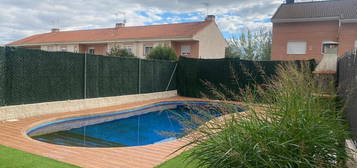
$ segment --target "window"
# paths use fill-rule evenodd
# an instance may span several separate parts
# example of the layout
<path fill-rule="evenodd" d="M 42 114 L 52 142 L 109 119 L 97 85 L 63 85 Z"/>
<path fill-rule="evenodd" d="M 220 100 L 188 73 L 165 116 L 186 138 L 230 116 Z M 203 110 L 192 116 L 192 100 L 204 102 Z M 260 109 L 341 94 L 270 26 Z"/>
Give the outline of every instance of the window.
<path fill-rule="evenodd" d="M 144 55 L 146 56 L 152 51 L 153 47 L 151 46 L 145 46 L 144 49 Z"/>
<path fill-rule="evenodd" d="M 95 54 L 95 48 L 89 48 L 88 51 L 89 54 Z"/>
<path fill-rule="evenodd" d="M 67 51 L 67 47 L 63 46 L 61 47 L 61 51 L 66 52 Z"/>
<path fill-rule="evenodd" d="M 189 45 L 182 45 L 181 48 L 181 55 L 183 56 L 187 56 L 191 55 L 191 46 Z"/>
<path fill-rule="evenodd" d="M 321 47 L 322 45 L 321 49 L 321 53 L 323 54 L 324 52 L 325 54 L 326 46 L 324 46 L 324 43 L 329 42 L 328 40 L 325 40 L 323 41 Z"/>
<path fill-rule="evenodd" d="M 305 41 L 296 41 L 294 42 L 288 42 L 287 45 L 287 54 L 306 54 L 307 42 Z"/>
<path fill-rule="evenodd" d="M 322 54 L 336 54 L 337 52 L 339 42 L 338 44 L 338 42 L 328 41 L 323 41 L 322 46 Z"/>
<path fill-rule="evenodd" d="M 131 45 L 125 45 L 123 48 L 128 50 L 128 52 L 133 53 L 133 46 Z"/>
<path fill-rule="evenodd" d="M 74 48 L 74 52 L 77 53 L 79 52 L 78 47 L 76 45 Z"/>

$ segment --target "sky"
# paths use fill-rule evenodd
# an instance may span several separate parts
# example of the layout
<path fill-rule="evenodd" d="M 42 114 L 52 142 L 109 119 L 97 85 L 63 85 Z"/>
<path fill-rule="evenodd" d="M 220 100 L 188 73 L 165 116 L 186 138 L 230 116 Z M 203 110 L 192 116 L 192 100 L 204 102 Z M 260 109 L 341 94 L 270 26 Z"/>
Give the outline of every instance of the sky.
<path fill-rule="evenodd" d="M 270 19 L 283 0 L 0 0 L 0 45 L 24 38 L 31 35 L 48 32 L 53 28 L 59 28 L 62 30 L 77 30 L 114 27 L 115 23 L 121 22 L 126 18 L 126 26 L 131 26 L 173 23 L 203 21 L 207 14 L 216 15 L 216 21 L 223 35 L 228 38 L 246 28 L 255 30 L 261 27 L 271 28 L 271 24 Z M 310 0 L 299 0 L 302 1 L 312 1 Z"/>

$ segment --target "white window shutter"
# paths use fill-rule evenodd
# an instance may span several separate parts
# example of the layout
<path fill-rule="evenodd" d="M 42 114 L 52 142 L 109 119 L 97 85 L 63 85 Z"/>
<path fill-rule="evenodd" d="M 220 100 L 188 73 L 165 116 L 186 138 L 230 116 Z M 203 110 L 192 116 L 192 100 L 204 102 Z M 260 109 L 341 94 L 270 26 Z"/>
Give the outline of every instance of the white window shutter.
<path fill-rule="evenodd" d="M 297 41 L 295 42 L 288 42 L 287 47 L 287 54 L 306 54 L 307 42 L 303 41 Z"/>

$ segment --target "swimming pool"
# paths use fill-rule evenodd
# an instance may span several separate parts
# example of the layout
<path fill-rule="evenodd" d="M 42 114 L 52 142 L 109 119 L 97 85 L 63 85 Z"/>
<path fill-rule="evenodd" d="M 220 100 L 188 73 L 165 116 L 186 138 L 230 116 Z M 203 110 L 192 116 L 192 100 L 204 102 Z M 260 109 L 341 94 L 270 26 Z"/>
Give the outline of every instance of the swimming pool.
<path fill-rule="evenodd" d="M 30 129 L 27 133 L 31 138 L 44 142 L 60 145 L 84 147 L 114 147 L 137 146 L 166 142 L 184 136 L 184 129 L 181 120 L 189 120 L 192 115 L 199 116 L 205 120 L 209 119 L 203 115 L 197 115 L 200 110 L 204 109 L 214 116 L 221 116 L 218 109 L 220 105 L 216 103 L 198 102 L 189 101 L 191 102 L 166 102 L 158 103 L 139 108 L 111 113 L 107 114 L 103 114 L 59 120 L 43 124 Z M 244 111 L 240 106 L 234 106 L 237 112 Z"/>

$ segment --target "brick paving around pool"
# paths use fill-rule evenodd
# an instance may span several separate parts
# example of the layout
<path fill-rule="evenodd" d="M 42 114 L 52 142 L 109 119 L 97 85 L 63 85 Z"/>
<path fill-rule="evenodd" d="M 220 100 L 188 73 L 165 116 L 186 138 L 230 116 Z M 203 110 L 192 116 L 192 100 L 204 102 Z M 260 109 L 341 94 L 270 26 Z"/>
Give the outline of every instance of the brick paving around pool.
<path fill-rule="evenodd" d="M 39 155 L 47 157 L 64 162 L 70 163 L 78 166 L 92 168 L 150 168 L 160 164 L 165 161 L 179 154 L 181 152 L 172 153 L 186 143 L 183 139 L 157 144 L 142 146 L 129 147 L 107 148 L 96 148 L 72 147 L 50 144 L 42 142 L 32 139 L 26 135 L 27 130 L 35 126 L 52 121 L 68 118 L 113 112 L 140 107 L 160 102 L 173 101 L 207 101 L 202 99 L 179 97 L 172 97 L 174 98 L 159 99 L 147 101 L 132 103 L 109 107 L 85 110 L 75 112 L 44 115 L 27 118 L 12 122 L 4 121 L 0 121 L 0 144 L 13 148 Z"/>

